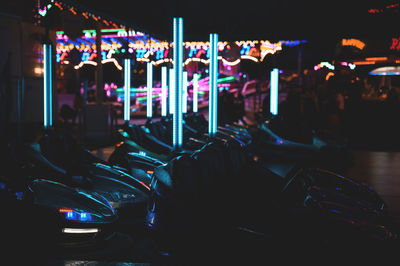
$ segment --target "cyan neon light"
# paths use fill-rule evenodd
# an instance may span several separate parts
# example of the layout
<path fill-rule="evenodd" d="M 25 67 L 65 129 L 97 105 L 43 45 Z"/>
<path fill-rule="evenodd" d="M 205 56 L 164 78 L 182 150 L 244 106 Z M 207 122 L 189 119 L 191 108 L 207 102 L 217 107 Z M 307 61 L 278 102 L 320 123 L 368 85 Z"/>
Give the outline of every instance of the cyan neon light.
<path fill-rule="evenodd" d="M 169 101 L 169 114 L 173 114 L 174 112 L 174 103 L 175 99 L 174 95 L 175 87 L 175 73 L 173 68 L 171 68 L 169 74 L 170 74 L 169 87 L 169 91 L 168 95 Z"/>
<path fill-rule="evenodd" d="M 278 82 L 279 74 L 279 70 L 276 68 L 275 68 L 271 71 L 270 76 L 270 110 L 271 114 L 276 115 L 278 114 L 278 86 L 279 86 Z"/>
<path fill-rule="evenodd" d="M 161 97 L 161 114 L 164 118 L 167 114 L 167 67 L 163 66 L 162 68 L 161 66 L 161 90 L 162 88 Z"/>
<path fill-rule="evenodd" d="M 131 59 L 124 59 L 124 120 L 125 122 L 129 122 L 130 120 L 130 97 L 131 77 Z"/>
<path fill-rule="evenodd" d="M 183 18 L 173 18 L 173 37 L 174 45 L 173 54 L 174 66 L 174 70 L 175 81 L 174 79 L 175 86 L 174 90 L 175 96 L 174 103 L 173 126 L 173 147 L 177 150 L 181 149 L 182 145 L 183 138 L 182 121 L 182 114 L 183 84 Z"/>
<path fill-rule="evenodd" d="M 194 113 L 198 112 L 198 90 L 199 86 L 198 82 L 200 78 L 200 74 L 195 73 L 193 77 L 193 110 Z"/>
<path fill-rule="evenodd" d="M 147 65 L 147 113 L 147 118 L 151 118 L 152 116 L 152 95 L 153 77 L 153 67 L 151 62 L 148 62 Z"/>
<path fill-rule="evenodd" d="M 218 114 L 217 105 L 217 101 L 218 93 L 217 89 L 218 67 L 218 34 L 210 34 L 210 60 L 209 71 L 210 75 L 209 84 L 209 135 L 214 136 L 217 131 L 217 112 Z"/>
<path fill-rule="evenodd" d="M 43 73 L 44 78 L 43 95 L 43 102 L 44 120 L 43 122 L 44 128 L 48 128 L 52 126 L 52 75 L 51 52 L 51 44 L 44 44 L 43 47 L 44 62 Z"/>
<path fill-rule="evenodd" d="M 182 107 L 182 111 L 183 113 L 187 113 L 187 95 L 188 79 L 188 75 L 187 71 L 183 71 L 183 91 Z"/>

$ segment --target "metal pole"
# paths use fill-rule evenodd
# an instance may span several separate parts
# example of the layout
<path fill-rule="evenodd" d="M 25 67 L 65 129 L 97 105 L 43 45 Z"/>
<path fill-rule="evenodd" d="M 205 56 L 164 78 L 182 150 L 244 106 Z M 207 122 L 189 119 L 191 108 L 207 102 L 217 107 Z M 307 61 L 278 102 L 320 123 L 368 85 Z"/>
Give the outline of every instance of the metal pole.
<path fill-rule="evenodd" d="M 83 130 L 83 136 L 87 135 L 86 134 L 87 118 L 87 107 L 88 89 L 88 80 L 86 79 L 84 80 L 83 89 L 84 89 L 83 94 L 83 117 L 84 121 Z"/>
<path fill-rule="evenodd" d="M 101 29 L 99 23 L 96 28 L 96 55 L 97 53 L 96 60 L 97 64 L 96 71 L 96 87 L 97 99 L 97 103 L 103 103 L 104 94 L 103 73 L 102 65 L 101 44 Z"/>

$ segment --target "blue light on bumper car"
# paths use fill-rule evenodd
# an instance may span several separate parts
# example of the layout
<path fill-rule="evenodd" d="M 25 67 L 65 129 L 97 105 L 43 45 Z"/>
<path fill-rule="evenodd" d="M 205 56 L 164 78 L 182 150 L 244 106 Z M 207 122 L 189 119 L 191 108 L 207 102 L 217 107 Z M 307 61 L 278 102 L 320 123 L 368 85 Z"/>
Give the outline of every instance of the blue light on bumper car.
<path fill-rule="evenodd" d="M 58 210 L 60 211 L 58 212 L 66 214 L 65 215 L 65 219 L 73 221 L 84 222 L 88 222 L 92 221 L 92 216 L 90 213 L 84 212 L 78 212 L 71 209 L 68 209 L 62 208 Z"/>

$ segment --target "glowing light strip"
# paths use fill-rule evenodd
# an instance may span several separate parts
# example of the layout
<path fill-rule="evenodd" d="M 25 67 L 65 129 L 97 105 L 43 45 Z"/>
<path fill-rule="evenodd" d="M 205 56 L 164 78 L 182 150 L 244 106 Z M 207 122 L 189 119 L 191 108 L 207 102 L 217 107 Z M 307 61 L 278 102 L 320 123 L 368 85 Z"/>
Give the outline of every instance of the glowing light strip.
<path fill-rule="evenodd" d="M 120 65 L 119 65 L 118 61 L 114 58 L 109 58 L 105 59 L 101 61 L 102 63 L 103 64 L 111 62 L 115 64 L 114 65 L 118 68 L 116 69 L 121 70 L 124 68 Z"/>
<path fill-rule="evenodd" d="M 227 59 L 222 58 L 223 63 L 226 65 L 230 66 L 234 66 L 241 62 L 241 59 L 238 59 L 232 62 L 225 60 Z"/>
<path fill-rule="evenodd" d="M 45 44 L 44 43 L 43 48 L 44 63 L 43 70 L 43 76 L 44 80 L 43 82 L 44 86 L 43 93 L 43 106 L 44 118 L 43 120 L 44 128 L 47 128 L 48 124 L 47 117 L 47 85 L 48 87 L 47 80 L 48 73 L 47 70 L 47 45 Z"/>
<path fill-rule="evenodd" d="M 100 231 L 98 228 L 63 228 L 62 231 L 63 233 L 80 234 L 97 233 Z"/>
<path fill-rule="evenodd" d="M 209 84 L 209 135 L 214 136 L 217 131 L 217 115 L 218 111 L 217 108 L 218 90 L 217 86 L 218 68 L 218 34 L 210 34 L 210 60 L 209 71 L 210 75 Z"/>
<path fill-rule="evenodd" d="M 43 71 L 44 84 L 43 89 L 43 106 L 44 118 L 43 122 L 44 128 L 48 128 L 52 126 L 52 76 L 51 53 L 51 45 L 49 44 L 44 44 L 43 47 L 44 64 Z"/>
<path fill-rule="evenodd" d="M 388 57 L 369 57 L 364 59 L 367 61 L 383 61 L 388 60 Z"/>
<path fill-rule="evenodd" d="M 183 70 L 183 20 L 180 16 L 180 18 L 173 18 L 173 38 L 175 46 L 173 50 L 174 68 L 175 84 L 174 93 L 175 99 L 174 98 L 173 130 L 173 148 L 179 150 L 182 146 L 183 135 L 182 126 L 182 100 Z"/>
<path fill-rule="evenodd" d="M 124 89 L 124 120 L 125 122 L 129 122 L 130 120 L 130 97 L 131 77 L 131 59 L 124 59 L 124 67 L 125 65 L 124 72 L 124 80 L 125 84 Z"/>
<path fill-rule="evenodd" d="M 161 114 L 164 118 L 167 114 L 167 68 L 168 67 L 165 66 L 161 67 L 161 92 Z"/>
<path fill-rule="evenodd" d="M 170 74 L 169 87 L 169 91 L 168 95 L 169 99 L 169 114 L 173 114 L 174 112 L 174 103 L 175 79 L 175 73 L 173 68 L 171 68 L 169 74 Z"/>
<path fill-rule="evenodd" d="M 147 108 L 146 114 L 147 112 L 147 118 L 151 118 L 152 116 L 152 95 L 153 77 L 153 66 L 151 62 L 148 62 L 147 65 L 147 106 L 146 110 Z"/>
<path fill-rule="evenodd" d="M 118 62 L 115 58 L 108 58 L 103 60 L 102 59 L 102 64 L 108 63 L 111 62 L 116 66 L 118 70 L 122 70 L 123 68 Z M 78 65 L 74 66 L 74 69 L 78 69 L 82 67 L 83 65 L 88 64 L 95 66 L 97 66 L 97 62 L 93 61 L 81 61 Z"/>
<path fill-rule="evenodd" d="M 192 95 L 193 101 L 193 111 L 194 113 L 198 112 L 198 90 L 199 86 L 198 81 L 200 78 L 200 74 L 194 73 L 193 80 L 193 97 Z"/>
<path fill-rule="evenodd" d="M 241 59 L 247 59 L 251 60 L 255 62 L 256 62 L 260 61 L 255 57 L 246 55 L 241 55 Z"/>
<path fill-rule="evenodd" d="M 278 113 L 278 80 L 279 70 L 276 68 L 275 68 L 271 71 L 270 88 L 270 111 L 273 115 L 277 115 Z"/>
<path fill-rule="evenodd" d="M 182 111 L 183 113 L 187 113 L 187 102 L 188 94 L 187 96 L 188 79 L 188 75 L 187 71 L 183 71 L 183 91 L 182 107 Z"/>

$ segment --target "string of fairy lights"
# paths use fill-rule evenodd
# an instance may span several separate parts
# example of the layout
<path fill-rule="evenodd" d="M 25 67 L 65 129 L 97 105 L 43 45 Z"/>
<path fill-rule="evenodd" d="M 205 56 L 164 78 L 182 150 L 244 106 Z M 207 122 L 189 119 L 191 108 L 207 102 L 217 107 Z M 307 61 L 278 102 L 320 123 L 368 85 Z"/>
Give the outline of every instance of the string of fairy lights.
<path fill-rule="evenodd" d="M 122 70 L 123 58 L 133 58 L 138 62 L 146 63 L 150 62 L 155 66 L 167 63 L 172 63 L 172 54 L 174 43 L 159 40 L 143 32 L 134 30 L 124 25 L 85 10 L 80 10 L 76 7 L 68 4 L 68 1 L 49 0 L 44 4 L 40 4 L 40 0 L 38 0 L 38 17 L 45 17 L 52 8 L 56 8 L 63 11 L 69 12 L 76 16 L 80 16 L 88 20 L 92 20 L 99 22 L 103 25 L 101 43 L 101 49 L 102 63 L 113 62 L 117 69 Z M 267 40 L 248 40 L 232 42 L 219 41 L 217 47 L 220 54 L 218 57 L 225 65 L 232 66 L 239 64 L 243 60 L 251 60 L 255 62 L 261 62 L 269 54 L 273 54 L 282 50 L 285 46 L 289 47 L 298 45 L 305 42 L 304 40 L 284 40 L 273 43 Z M 96 30 L 92 29 L 83 30 L 81 38 L 71 39 L 65 31 L 56 31 L 56 62 L 63 64 L 69 64 L 73 61 L 75 70 L 85 65 L 97 65 L 96 56 Z M 184 42 L 184 66 L 192 62 L 199 62 L 208 65 L 210 61 L 209 42 L 195 41 L 190 42 Z M 71 53 L 74 49 L 75 53 Z"/>

